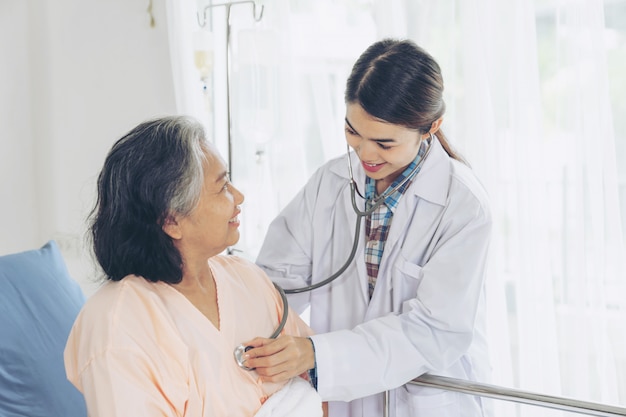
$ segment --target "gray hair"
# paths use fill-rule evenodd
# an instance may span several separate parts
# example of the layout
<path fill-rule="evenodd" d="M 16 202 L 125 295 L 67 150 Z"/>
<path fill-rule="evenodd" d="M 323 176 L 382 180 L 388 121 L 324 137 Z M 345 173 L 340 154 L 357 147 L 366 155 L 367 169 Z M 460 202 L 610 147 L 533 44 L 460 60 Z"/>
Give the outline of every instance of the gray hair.
<path fill-rule="evenodd" d="M 204 167 L 207 151 L 213 150 L 212 146 L 206 139 L 204 128 L 197 120 L 184 116 L 170 116 L 147 121 L 134 128 L 115 143 L 107 156 L 98 180 L 98 195 L 97 202 L 90 216 L 90 229 L 94 252 L 98 261 L 109 279 L 120 280 L 131 274 L 140 275 L 150 281 L 180 282 L 182 278 L 182 259 L 170 236 L 163 231 L 162 226 L 172 214 L 187 216 L 198 204 L 204 181 Z"/>

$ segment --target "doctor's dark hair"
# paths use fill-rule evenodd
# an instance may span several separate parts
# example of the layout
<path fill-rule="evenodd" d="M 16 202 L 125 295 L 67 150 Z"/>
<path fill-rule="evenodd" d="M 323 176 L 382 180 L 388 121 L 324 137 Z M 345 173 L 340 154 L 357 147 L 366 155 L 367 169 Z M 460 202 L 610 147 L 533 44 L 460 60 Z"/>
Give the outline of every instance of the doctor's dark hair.
<path fill-rule="evenodd" d="M 354 65 L 348 79 L 345 94 L 346 103 L 355 103 L 360 105 L 369 115 L 386 122 L 417 130 L 422 134 L 427 133 L 434 122 L 445 114 L 445 104 L 443 98 L 444 85 L 440 67 L 430 54 L 410 40 L 384 39 L 371 45 L 363 52 Z M 451 147 L 440 128 L 435 134 L 450 157 L 464 161 Z"/>
<path fill-rule="evenodd" d="M 178 284 L 182 279 L 182 257 L 169 235 L 164 232 L 162 227 L 167 218 L 173 214 L 188 215 L 198 203 L 203 185 L 203 163 L 207 146 L 205 132 L 201 124 L 194 119 L 182 116 L 175 116 L 155 119 L 139 124 L 115 143 L 107 155 L 97 183 L 97 201 L 90 215 L 89 233 L 95 257 L 109 280 L 118 281 L 131 274 L 137 275 L 153 282 L 161 281 Z"/>

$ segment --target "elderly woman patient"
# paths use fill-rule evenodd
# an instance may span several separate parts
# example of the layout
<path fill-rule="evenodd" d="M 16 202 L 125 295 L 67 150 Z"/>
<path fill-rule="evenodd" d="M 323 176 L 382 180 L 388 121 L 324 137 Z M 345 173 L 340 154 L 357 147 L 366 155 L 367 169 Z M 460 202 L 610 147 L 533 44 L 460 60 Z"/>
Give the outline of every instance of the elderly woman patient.
<path fill-rule="evenodd" d="M 229 181 L 225 164 L 214 148 L 206 139 L 202 126 L 195 120 L 185 117 L 165 117 L 140 124 L 115 143 L 107 156 L 98 180 L 98 198 L 90 219 L 90 231 L 95 255 L 108 281 L 88 300 L 73 326 L 65 351 L 65 365 L 68 378 L 84 395 L 90 416 L 184 416 L 197 417 L 220 416 L 301 415 L 322 416 L 322 406 L 319 397 L 307 381 L 299 377 L 282 384 L 261 382 L 256 372 L 240 368 L 232 356 L 235 346 L 260 334 L 272 334 L 283 315 L 281 297 L 265 274 L 252 263 L 234 256 L 222 255 L 223 250 L 239 241 L 239 215 L 244 197 Z M 294 313 L 290 314 L 283 333 L 304 336 L 311 334 L 309 327 Z M 285 389 L 298 396 L 298 411 L 271 404 L 274 398 L 296 398 Z"/>

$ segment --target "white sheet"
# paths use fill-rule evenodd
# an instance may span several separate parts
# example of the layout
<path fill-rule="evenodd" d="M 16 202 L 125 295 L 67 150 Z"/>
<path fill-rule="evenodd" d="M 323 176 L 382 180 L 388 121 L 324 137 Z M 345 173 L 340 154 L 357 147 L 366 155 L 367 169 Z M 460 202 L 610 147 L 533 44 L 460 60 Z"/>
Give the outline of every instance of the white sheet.
<path fill-rule="evenodd" d="M 299 377 L 290 380 L 282 389 L 270 396 L 267 400 L 255 415 L 255 417 L 322 417 L 322 413 L 321 398 L 315 389 L 305 380 Z"/>

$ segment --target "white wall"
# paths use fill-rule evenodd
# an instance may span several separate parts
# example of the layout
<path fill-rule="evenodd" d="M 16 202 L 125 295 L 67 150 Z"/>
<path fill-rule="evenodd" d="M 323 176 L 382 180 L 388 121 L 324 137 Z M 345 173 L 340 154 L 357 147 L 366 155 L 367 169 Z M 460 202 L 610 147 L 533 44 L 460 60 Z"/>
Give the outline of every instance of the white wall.
<path fill-rule="evenodd" d="M 54 238 L 61 246 L 70 271 L 88 293 L 93 289 L 90 280 L 95 274 L 83 245 L 86 217 L 93 204 L 95 179 L 108 150 L 114 141 L 137 123 L 154 116 L 175 113 L 175 100 L 171 73 L 164 1 L 154 0 L 153 10 L 156 26 L 151 28 L 146 10 L 147 1 L 109 0 L 56 0 L 52 2 L 33 0 L 1 0 L 0 5 L 0 255 L 38 247 Z"/>

